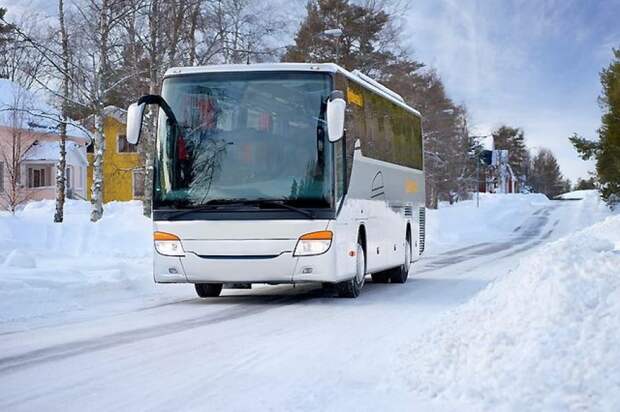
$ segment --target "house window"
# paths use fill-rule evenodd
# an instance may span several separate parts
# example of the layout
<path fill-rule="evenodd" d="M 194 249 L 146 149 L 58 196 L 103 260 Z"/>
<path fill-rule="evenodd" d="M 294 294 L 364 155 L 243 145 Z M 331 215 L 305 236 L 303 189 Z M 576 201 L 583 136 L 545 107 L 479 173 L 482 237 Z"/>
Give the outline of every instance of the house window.
<path fill-rule="evenodd" d="M 45 187 L 50 186 L 51 183 L 49 174 L 46 167 L 28 167 L 28 187 L 31 188 Z"/>
<path fill-rule="evenodd" d="M 144 198 L 145 175 L 143 169 L 134 169 L 132 175 L 132 187 L 133 195 L 134 199 L 139 198 Z"/>
<path fill-rule="evenodd" d="M 118 135 L 117 142 L 117 149 L 118 153 L 133 153 L 137 152 L 137 145 L 131 144 L 127 141 L 126 135 Z"/>
<path fill-rule="evenodd" d="M 3 192 L 4 190 L 4 163 L 2 162 L 0 162 L 0 192 Z"/>

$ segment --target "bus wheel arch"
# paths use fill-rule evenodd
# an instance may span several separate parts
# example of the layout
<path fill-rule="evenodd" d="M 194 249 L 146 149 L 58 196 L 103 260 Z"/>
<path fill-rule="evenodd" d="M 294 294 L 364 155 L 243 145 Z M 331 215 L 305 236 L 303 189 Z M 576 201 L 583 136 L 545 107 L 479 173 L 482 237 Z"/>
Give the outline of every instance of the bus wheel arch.
<path fill-rule="evenodd" d="M 411 223 L 407 221 L 405 240 L 405 247 L 407 247 L 407 242 L 408 242 L 410 257 L 414 256 L 413 255 L 413 252 L 412 247 L 413 249 L 412 234 Z"/>
<path fill-rule="evenodd" d="M 367 245 L 365 226 L 361 225 L 358 229 L 356 244 L 355 246 L 356 268 L 355 274 L 353 278 L 337 284 L 338 296 L 346 298 L 354 298 L 358 297 L 365 282 L 364 278 L 367 272 L 367 259 L 366 255 Z"/>

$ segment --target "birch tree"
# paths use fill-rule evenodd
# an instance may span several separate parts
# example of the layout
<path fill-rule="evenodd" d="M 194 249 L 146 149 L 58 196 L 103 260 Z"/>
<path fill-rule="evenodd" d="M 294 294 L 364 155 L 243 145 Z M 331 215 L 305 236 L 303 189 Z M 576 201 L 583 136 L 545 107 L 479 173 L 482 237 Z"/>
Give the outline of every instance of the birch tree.
<path fill-rule="evenodd" d="M 86 0 L 75 5 L 75 12 L 72 16 L 75 28 L 74 41 L 72 45 L 75 55 L 75 70 L 77 75 L 72 84 L 77 92 L 80 103 L 92 113 L 93 123 L 93 145 L 94 149 L 91 221 L 95 222 L 102 218 L 103 213 L 105 136 L 103 128 L 104 124 L 104 110 L 108 97 L 115 88 L 120 87 L 127 78 L 112 81 L 114 66 L 120 64 L 120 38 L 121 34 L 118 29 L 121 21 L 130 11 L 125 0 Z"/>
<path fill-rule="evenodd" d="M 64 0 L 58 0 L 59 25 L 62 54 L 62 66 L 63 70 L 61 92 L 62 96 L 61 105 L 61 120 L 59 124 L 60 146 L 60 156 L 57 168 L 56 183 L 56 206 L 54 218 L 55 223 L 62 222 L 64 218 L 64 206 L 66 195 L 66 149 L 67 127 L 67 102 L 69 95 L 69 47 L 67 34 L 64 17 Z"/>

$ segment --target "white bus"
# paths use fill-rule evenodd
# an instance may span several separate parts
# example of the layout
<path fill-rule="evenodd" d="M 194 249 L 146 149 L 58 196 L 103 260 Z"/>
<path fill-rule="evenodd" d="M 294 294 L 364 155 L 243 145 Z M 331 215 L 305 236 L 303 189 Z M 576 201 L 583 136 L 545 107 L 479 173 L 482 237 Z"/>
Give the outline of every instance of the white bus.
<path fill-rule="evenodd" d="M 419 258 L 424 249 L 425 192 L 420 114 L 397 94 L 357 71 L 350 72 L 334 64 L 305 64 L 285 63 L 174 68 L 166 71 L 161 96 L 144 96 L 128 110 L 127 140 L 138 142 L 145 105 L 152 104 L 160 106 L 154 154 L 153 220 L 154 224 L 154 280 L 161 283 L 193 283 L 199 297 L 219 296 L 224 285 L 262 283 L 273 284 L 311 282 L 335 286 L 340 297 L 358 297 L 369 272 L 374 282 L 405 283 L 411 264 Z"/>

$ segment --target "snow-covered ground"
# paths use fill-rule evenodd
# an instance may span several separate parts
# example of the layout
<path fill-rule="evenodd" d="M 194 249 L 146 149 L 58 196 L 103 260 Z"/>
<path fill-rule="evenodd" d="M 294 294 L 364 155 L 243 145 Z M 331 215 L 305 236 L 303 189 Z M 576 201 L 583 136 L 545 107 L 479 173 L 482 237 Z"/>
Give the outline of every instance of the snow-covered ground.
<path fill-rule="evenodd" d="M 53 223 L 54 201 L 43 201 L 30 203 L 14 217 L 4 211 L 0 216 L 0 333 L 14 330 L 91 317 L 159 303 L 163 300 L 170 300 L 166 293 L 160 294 L 151 277 L 152 239 L 151 221 L 143 216 L 141 202 L 113 202 L 106 205 L 104 218 L 96 224 L 90 222 L 90 203 L 71 200 L 65 206 L 65 221 L 62 225 Z M 167 289 L 174 297 L 174 287 Z"/>
<path fill-rule="evenodd" d="M 478 209 L 474 199 L 428 212 L 427 255 L 414 266 L 407 285 L 367 284 L 357 300 L 334 299 L 311 285 L 264 287 L 248 290 L 225 290 L 223 298 L 199 300 L 188 285 L 153 285 L 150 266 L 151 228 L 138 203 L 110 204 L 101 223 L 88 223 L 88 204 L 77 202 L 68 204 L 65 224 L 52 224 L 53 205 L 47 201 L 32 204 L 15 216 L 0 216 L 0 410 L 110 410 L 249 410 L 613 410 L 620 402 L 619 348 L 620 303 L 620 216 L 611 216 L 594 191 L 566 195 L 581 200 L 551 201 L 540 195 L 483 195 Z"/>
<path fill-rule="evenodd" d="M 467 303 L 450 312 L 423 337 L 412 342 L 403 365 L 403 373 L 409 376 L 408 383 L 411 389 L 426 396 L 470 401 L 487 409 L 534 410 L 617 410 L 620 404 L 620 298 L 620 216 L 612 216 L 597 224 L 545 245 L 520 261 L 516 268 L 509 270 Z"/>

